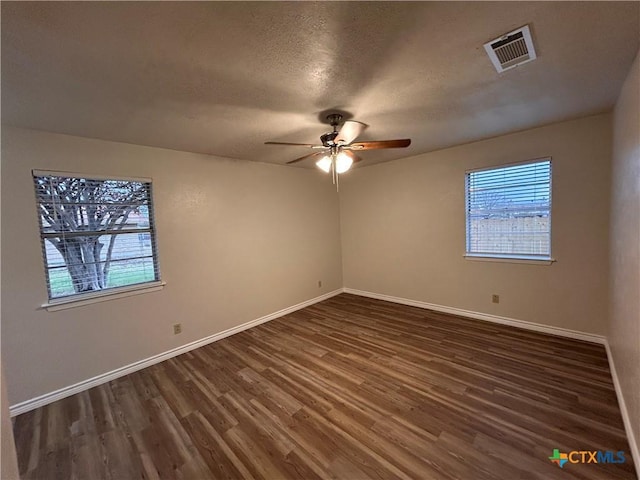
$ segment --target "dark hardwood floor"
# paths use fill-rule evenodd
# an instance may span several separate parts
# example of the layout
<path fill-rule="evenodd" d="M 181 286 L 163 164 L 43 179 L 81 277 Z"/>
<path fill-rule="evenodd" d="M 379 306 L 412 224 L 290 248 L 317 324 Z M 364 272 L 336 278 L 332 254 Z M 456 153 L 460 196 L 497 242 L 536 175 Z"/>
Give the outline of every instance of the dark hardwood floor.
<path fill-rule="evenodd" d="M 119 379 L 17 417 L 14 424 L 21 476 L 25 479 L 202 479 L 235 478 L 444 479 L 494 480 L 535 479 L 635 479 L 634 470 L 604 350 L 601 346 L 344 294 Z M 625 451 L 625 464 L 565 464 L 562 469 L 548 460 L 555 448 L 563 452 L 593 450 Z"/>

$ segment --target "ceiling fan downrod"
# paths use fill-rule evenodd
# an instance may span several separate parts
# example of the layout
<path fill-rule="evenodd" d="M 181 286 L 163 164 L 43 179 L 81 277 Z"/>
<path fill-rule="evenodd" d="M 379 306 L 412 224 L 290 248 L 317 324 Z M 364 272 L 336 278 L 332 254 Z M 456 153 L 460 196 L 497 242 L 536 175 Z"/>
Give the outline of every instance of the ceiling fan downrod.
<path fill-rule="evenodd" d="M 341 124 L 343 116 L 341 114 L 335 113 L 333 114 L 328 114 L 326 118 L 328 122 L 333 128 L 334 132 L 337 131 L 337 126 Z"/>

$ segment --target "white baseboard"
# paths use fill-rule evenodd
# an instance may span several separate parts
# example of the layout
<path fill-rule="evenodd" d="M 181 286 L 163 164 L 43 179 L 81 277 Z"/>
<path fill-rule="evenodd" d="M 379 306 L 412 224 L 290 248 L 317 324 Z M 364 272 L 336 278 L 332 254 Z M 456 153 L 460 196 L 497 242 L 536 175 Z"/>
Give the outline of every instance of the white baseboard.
<path fill-rule="evenodd" d="M 638 446 L 638 442 L 634 435 L 631 421 L 621 388 L 612 353 L 608 341 L 604 343 L 606 350 L 611 373 L 614 386 L 626 433 L 632 458 L 634 462 L 638 479 L 640 479 L 640 451 Z"/>
<path fill-rule="evenodd" d="M 580 340 L 605 345 L 606 343 L 606 337 L 601 335 L 594 334 L 521 320 L 457 308 L 397 297 L 381 294 L 348 288 L 343 288 L 344 292 L 357 295 L 431 310 L 502 324 L 524 329 Z"/>
<path fill-rule="evenodd" d="M 94 387 L 158 363 L 200 347 L 217 341 L 240 332 L 283 316 L 335 296 L 343 292 L 342 288 L 336 290 L 286 308 L 251 321 L 159 354 L 77 383 L 14 405 L 9 408 L 11 417 L 24 413 Z"/>

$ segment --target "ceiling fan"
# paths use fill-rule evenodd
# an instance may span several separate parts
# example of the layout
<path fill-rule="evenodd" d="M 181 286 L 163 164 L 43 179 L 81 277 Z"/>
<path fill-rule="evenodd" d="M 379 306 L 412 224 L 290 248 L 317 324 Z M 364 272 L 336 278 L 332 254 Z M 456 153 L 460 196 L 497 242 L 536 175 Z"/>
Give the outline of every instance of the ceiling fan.
<path fill-rule="evenodd" d="M 394 148 L 406 148 L 411 144 L 411 140 L 407 139 L 355 142 L 356 138 L 367 128 L 366 124 L 356 121 L 349 120 L 342 122 L 343 117 L 339 112 L 327 115 L 327 122 L 333 127 L 333 131 L 320 136 L 321 144 L 309 144 L 282 142 L 264 142 L 269 145 L 279 145 L 300 146 L 319 150 L 287 162 L 287 164 L 293 164 L 312 157 L 321 157 L 315 164 L 326 173 L 332 172 L 334 184 L 338 183 L 338 175 L 350 170 L 352 164 L 362 160 L 354 151 Z M 342 128 L 338 128 L 342 123 Z"/>

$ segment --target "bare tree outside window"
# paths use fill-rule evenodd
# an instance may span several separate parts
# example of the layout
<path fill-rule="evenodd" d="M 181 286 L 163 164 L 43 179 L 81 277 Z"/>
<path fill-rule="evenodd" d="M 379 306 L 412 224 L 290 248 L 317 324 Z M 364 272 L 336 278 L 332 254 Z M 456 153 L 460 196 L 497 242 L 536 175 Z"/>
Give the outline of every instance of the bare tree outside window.
<path fill-rule="evenodd" d="M 39 175 L 34 171 L 34 180 L 40 224 L 44 259 L 47 272 L 50 298 L 98 291 L 110 288 L 158 280 L 151 203 L 151 183 L 143 181 L 91 179 L 73 176 L 53 175 Z"/>
<path fill-rule="evenodd" d="M 494 218 L 504 216 L 504 212 L 508 207 L 511 202 L 505 198 L 505 195 L 499 192 L 493 191 L 482 191 L 475 194 L 474 198 L 475 206 L 475 213 L 477 217 Z"/>

